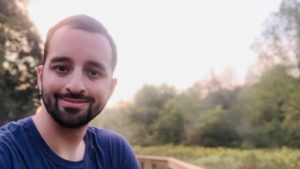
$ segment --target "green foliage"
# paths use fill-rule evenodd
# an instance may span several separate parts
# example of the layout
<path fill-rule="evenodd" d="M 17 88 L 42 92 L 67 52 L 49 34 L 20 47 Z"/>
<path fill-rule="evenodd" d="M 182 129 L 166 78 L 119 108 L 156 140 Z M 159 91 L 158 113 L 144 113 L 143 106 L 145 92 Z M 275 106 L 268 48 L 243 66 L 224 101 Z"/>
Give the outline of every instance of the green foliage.
<path fill-rule="evenodd" d="M 299 150 L 295 149 L 282 148 L 278 149 L 259 149 L 245 150 L 241 149 L 219 148 L 208 148 L 192 146 L 187 147 L 183 146 L 165 145 L 163 146 L 139 147 L 134 147 L 134 151 L 138 154 L 164 156 L 173 157 L 206 169 L 296 169 L 300 168 L 300 154 Z"/>
<path fill-rule="evenodd" d="M 232 90 L 224 89 L 222 88 L 216 91 L 209 94 L 205 99 L 209 107 L 213 108 L 217 106 L 219 106 L 223 109 L 228 110 L 232 109 L 237 103 L 239 98 L 240 90 L 237 86 L 236 88 Z"/>
<path fill-rule="evenodd" d="M 157 88 L 154 86 L 146 85 L 136 93 L 134 101 L 135 110 L 134 108 L 135 113 L 132 113 L 132 119 L 140 123 L 142 123 L 146 125 L 146 126 L 150 126 L 157 118 L 159 114 L 159 110 L 163 108 L 165 102 L 169 99 L 175 96 L 175 94 L 176 94 L 174 89 L 164 85 Z"/>
<path fill-rule="evenodd" d="M 285 135 L 284 144 L 294 147 L 300 147 L 300 132 L 299 134 L 300 126 L 299 122 L 300 120 L 300 91 L 300 83 L 298 80 L 294 87 L 296 89 L 290 92 L 289 98 L 286 103 L 283 109 L 284 113 L 285 113 L 284 120 L 282 124 L 282 128 L 284 129 Z"/>
<path fill-rule="evenodd" d="M 134 123 L 137 127 L 131 132 L 135 133 L 134 135 L 134 143 L 144 145 L 159 143 L 160 141 L 155 139 L 160 132 L 156 132 L 159 127 L 156 123 L 157 123 L 161 114 L 161 110 L 163 109 L 165 103 L 176 95 L 176 90 L 172 87 L 164 85 L 157 87 L 149 85 L 146 85 L 136 93 L 133 104 L 131 108 L 131 114 L 129 115 L 132 123 Z"/>
<path fill-rule="evenodd" d="M 247 120 L 248 126 L 243 126 L 249 130 L 243 132 L 243 137 L 247 140 L 247 144 L 251 143 L 255 147 L 275 147 L 285 145 L 293 146 L 288 138 L 287 131 L 290 130 L 287 126 L 286 120 L 290 119 L 291 112 L 290 109 L 299 110 L 294 104 L 297 91 L 299 91 L 299 80 L 289 74 L 286 68 L 282 66 L 275 66 L 264 74 L 261 78 L 260 82 L 252 86 L 247 88 L 243 94 L 247 97 L 247 102 L 243 103 L 248 105 L 251 109 L 245 110 L 244 115 Z"/>
<path fill-rule="evenodd" d="M 157 143 L 161 144 L 165 144 L 169 143 L 178 144 L 181 142 L 182 138 L 184 125 L 183 121 L 183 117 L 181 114 L 175 113 L 170 113 L 167 112 L 163 113 L 155 124 L 154 129 L 154 137 L 156 141 L 157 139 Z"/>
<path fill-rule="evenodd" d="M 35 83 L 35 70 L 34 68 L 41 57 L 40 39 L 37 34 L 32 23 L 29 19 L 25 7 L 25 1 L 9 0 L 1 0 L 0 3 L 0 80 L 1 78 L 0 87 L 0 91 L 1 95 L 0 100 L 0 125 L 6 122 L 17 119 L 32 113 L 34 107 L 34 103 L 32 99 L 36 94 Z"/>
<path fill-rule="evenodd" d="M 216 109 L 211 110 L 211 112 L 207 112 L 200 120 L 198 124 L 197 132 L 195 138 L 197 139 L 196 143 L 200 145 L 212 147 L 225 146 L 238 146 L 238 142 L 240 141 L 239 136 L 235 129 L 231 120 L 227 114 L 228 112 L 225 111 L 219 107 L 214 108 Z"/>
<path fill-rule="evenodd" d="M 270 69 L 263 74 L 258 82 L 254 84 L 237 87 L 231 90 L 222 88 L 212 92 L 205 97 L 201 96 L 201 91 L 195 86 L 185 91 L 178 93 L 173 88 L 165 86 L 152 86 L 148 85 L 139 90 L 133 103 L 126 103 L 122 106 L 112 111 L 120 114 L 102 121 L 118 120 L 122 118 L 122 122 L 111 122 L 110 128 L 120 132 L 128 137 L 132 143 L 144 146 L 148 145 L 169 144 L 197 145 L 213 147 L 241 147 L 245 148 L 266 147 L 279 147 L 283 146 L 298 147 L 300 146 L 299 122 L 300 118 L 300 107 L 298 103 L 300 102 L 300 81 L 288 72 L 288 68 L 278 65 Z"/>
<path fill-rule="evenodd" d="M 213 73 L 207 82 L 200 82 L 188 89 L 177 93 L 174 89 L 167 86 L 154 86 L 146 85 L 136 94 L 133 103 L 128 104 L 127 109 L 129 122 L 127 127 L 133 133 L 130 138 L 133 143 L 140 145 L 176 144 L 189 145 L 197 145 L 215 147 L 240 147 L 245 148 L 268 147 L 272 148 L 285 146 L 292 147 L 300 147 L 300 81 L 299 77 L 300 67 L 300 3 L 295 0 L 283 0 L 278 12 L 274 13 L 266 23 L 267 25 L 263 41 L 257 46 L 259 58 L 258 73 L 254 80 L 250 83 L 240 86 L 234 86 L 230 80 L 230 76 L 219 77 Z M 250 160 L 258 162 L 256 157 L 249 157 Z M 265 168 L 264 164 L 256 166 Z"/>
<path fill-rule="evenodd" d="M 181 138 L 181 141 L 176 141 L 176 143 L 180 143 L 187 144 L 191 144 L 192 138 L 194 134 L 196 131 L 196 125 L 198 120 L 203 113 L 202 110 L 203 110 L 205 106 L 203 102 L 202 101 L 201 96 L 199 92 L 196 87 L 193 87 L 181 93 L 180 93 L 173 98 L 166 102 L 165 106 L 163 107 L 162 114 L 168 116 L 174 116 L 172 115 L 178 116 L 183 119 L 179 121 L 183 123 L 184 124 L 178 123 L 180 124 L 173 123 L 173 125 L 169 125 L 170 129 L 169 132 L 172 131 L 172 127 L 177 129 L 177 136 L 176 140 Z M 175 143 L 175 142 L 170 141 L 167 143 Z"/>

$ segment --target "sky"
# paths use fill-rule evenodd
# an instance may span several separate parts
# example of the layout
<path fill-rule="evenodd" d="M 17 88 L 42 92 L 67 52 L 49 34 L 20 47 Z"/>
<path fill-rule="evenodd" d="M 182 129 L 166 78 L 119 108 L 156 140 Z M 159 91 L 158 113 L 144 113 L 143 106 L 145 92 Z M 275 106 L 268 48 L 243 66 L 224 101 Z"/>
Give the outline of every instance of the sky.
<path fill-rule="evenodd" d="M 243 82 L 249 67 L 256 62 L 257 55 L 251 48 L 264 29 L 264 22 L 272 12 L 278 11 L 281 0 L 187 0 L 73 0 L 31 0 L 29 4 L 29 14 L 44 41 L 48 29 L 65 17 L 76 14 L 84 14 L 92 16 L 104 24 L 116 42 L 118 51 L 118 64 L 116 69 L 115 76 L 118 80 L 118 84 L 108 106 L 113 106 L 118 102 L 132 99 L 137 90 L 146 84 L 156 85 L 167 84 L 176 87 L 179 91 L 186 89 L 202 79 L 213 71 L 219 74 L 228 68 L 234 70 L 239 82 Z"/>

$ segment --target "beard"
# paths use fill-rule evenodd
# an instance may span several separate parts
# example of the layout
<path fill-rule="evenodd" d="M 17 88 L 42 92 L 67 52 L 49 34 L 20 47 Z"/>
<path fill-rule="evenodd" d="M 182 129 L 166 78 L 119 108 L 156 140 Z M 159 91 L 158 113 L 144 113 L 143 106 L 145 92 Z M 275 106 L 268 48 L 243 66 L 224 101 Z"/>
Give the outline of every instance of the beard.
<path fill-rule="evenodd" d="M 86 125 L 99 114 L 102 110 L 104 106 L 101 107 L 100 104 L 96 104 L 94 98 L 92 97 L 82 95 L 81 93 L 77 94 L 67 93 L 63 94 L 59 93 L 49 94 L 44 93 L 43 87 L 42 86 L 41 95 L 44 104 L 47 111 L 54 120 L 61 126 L 67 128 L 79 128 Z M 79 99 L 85 100 L 89 104 L 88 108 L 85 113 L 80 111 L 83 111 L 77 108 L 65 107 L 61 109 L 63 109 L 62 111 L 59 107 L 59 100 L 64 98 Z"/>

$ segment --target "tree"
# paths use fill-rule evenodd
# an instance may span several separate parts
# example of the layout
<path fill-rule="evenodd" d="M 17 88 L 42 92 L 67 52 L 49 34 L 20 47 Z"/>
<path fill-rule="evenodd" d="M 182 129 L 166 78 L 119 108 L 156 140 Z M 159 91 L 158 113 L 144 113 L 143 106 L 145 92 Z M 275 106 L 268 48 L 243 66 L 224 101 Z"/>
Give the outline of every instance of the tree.
<path fill-rule="evenodd" d="M 295 72 L 299 75 L 300 71 L 300 3 L 296 0 L 283 0 L 281 4 L 278 12 L 273 13 L 270 17 L 266 22 L 266 28 L 264 32 L 264 35 L 260 42 L 257 42 L 253 47 L 258 51 L 260 59 L 260 63 L 263 68 L 259 68 L 263 71 L 272 67 L 277 64 L 288 66 Z"/>
<path fill-rule="evenodd" d="M 282 111 L 284 112 L 284 120 L 282 124 L 281 125 L 285 133 L 284 137 L 283 144 L 288 146 L 300 148 L 300 132 L 299 134 L 300 127 L 300 122 L 299 124 L 300 118 L 300 80 L 293 77 L 292 77 L 289 82 L 290 89 L 288 94 L 288 99 L 286 99 L 285 103 L 282 107 Z"/>
<path fill-rule="evenodd" d="M 192 136 L 195 131 L 195 127 L 201 114 L 201 111 L 205 106 L 202 101 L 200 92 L 198 86 L 194 86 L 178 94 L 174 97 L 166 102 L 163 108 L 160 113 L 160 117 L 156 126 L 156 139 L 161 138 L 164 143 L 172 143 L 176 144 L 180 143 L 185 144 L 190 144 L 191 140 L 192 140 Z"/>
<path fill-rule="evenodd" d="M 135 95 L 133 104 L 131 108 L 131 112 L 130 117 L 131 121 L 137 126 L 135 132 L 135 142 L 139 144 L 144 145 L 154 144 L 156 141 L 154 138 L 154 129 L 157 122 L 160 116 L 160 112 L 163 108 L 165 103 L 176 95 L 176 90 L 172 87 L 165 85 L 158 86 L 146 85 L 140 89 Z"/>
<path fill-rule="evenodd" d="M 42 52 L 41 47 L 41 41 L 32 22 L 29 19 L 26 9 L 26 4 L 29 3 L 25 0 L 1 0 L 0 3 L 0 80 L 0 91 L 1 95 L 0 100 L 1 103 L 0 108 L 0 124 L 23 117 L 28 114 L 32 113 L 34 106 L 33 97 L 37 95 L 36 92 L 35 81 L 36 81 L 34 68 L 41 57 Z"/>
<path fill-rule="evenodd" d="M 200 119 L 197 128 L 197 132 L 195 133 L 194 140 L 194 144 L 196 144 L 204 146 L 215 147 L 219 146 L 234 147 L 238 147 L 240 143 L 240 137 L 234 127 L 234 124 L 228 115 L 228 112 L 220 107 L 216 107 L 215 109 L 212 109 L 203 116 Z"/>
<path fill-rule="evenodd" d="M 181 143 L 183 134 L 184 124 L 183 115 L 178 113 L 162 112 L 157 122 L 155 123 L 154 128 L 154 139 L 156 140 L 156 144 L 168 144 L 172 143 L 173 144 L 177 144 Z"/>
<path fill-rule="evenodd" d="M 205 98 L 205 100 L 208 104 L 208 106 L 213 107 L 220 106 L 223 108 L 221 109 L 226 109 L 228 110 L 232 108 L 237 104 L 238 100 L 239 92 L 240 92 L 240 88 L 237 87 L 237 88 L 231 90 L 225 89 L 220 89 L 212 93 Z"/>
<path fill-rule="evenodd" d="M 252 78 L 256 78 L 252 86 L 247 88 L 246 96 L 249 100 L 247 109 L 243 109 L 244 114 L 249 118 L 250 125 L 243 128 L 248 128 L 249 132 L 244 132 L 245 139 L 255 146 L 264 147 L 274 147 L 283 145 L 295 147 L 300 147 L 300 136 L 297 131 L 299 131 L 300 107 L 298 106 L 300 101 L 299 91 L 300 59 L 300 2 L 297 0 L 283 0 L 278 11 L 271 15 L 266 22 L 266 27 L 263 37 L 260 42 L 255 44 L 255 48 L 258 52 L 259 56 L 259 64 L 255 66 L 256 70 L 252 69 Z"/>
<path fill-rule="evenodd" d="M 243 114 L 249 124 L 248 131 L 244 130 L 243 136 L 247 142 L 256 147 L 275 147 L 284 145 L 291 146 L 289 138 L 288 130 L 292 131 L 289 124 L 294 124 L 299 122 L 295 117 L 299 117 L 299 108 L 295 101 L 300 101 L 300 97 L 296 94 L 299 92 L 299 80 L 289 74 L 287 68 L 283 66 L 276 66 L 265 72 L 258 83 L 248 88 L 246 92 L 244 93 L 248 99 L 247 106 L 244 106 Z M 299 131 L 299 125 L 296 125 Z M 291 117 L 294 117 L 293 121 Z"/>

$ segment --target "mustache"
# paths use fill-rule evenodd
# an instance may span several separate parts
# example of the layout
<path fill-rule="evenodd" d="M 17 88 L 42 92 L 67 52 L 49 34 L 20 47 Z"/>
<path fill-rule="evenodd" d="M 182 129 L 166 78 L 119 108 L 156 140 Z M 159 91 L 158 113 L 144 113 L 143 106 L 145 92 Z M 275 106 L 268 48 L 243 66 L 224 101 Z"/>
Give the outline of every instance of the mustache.
<path fill-rule="evenodd" d="M 92 102 L 92 104 L 95 100 L 94 98 L 90 96 L 86 96 L 81 93 L 55 93 L 54 96 L 56 98 L 61 98 L 59 99 L 66 98 L 76 99 L 85 100 L 87 102 Z"/>

